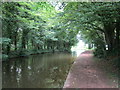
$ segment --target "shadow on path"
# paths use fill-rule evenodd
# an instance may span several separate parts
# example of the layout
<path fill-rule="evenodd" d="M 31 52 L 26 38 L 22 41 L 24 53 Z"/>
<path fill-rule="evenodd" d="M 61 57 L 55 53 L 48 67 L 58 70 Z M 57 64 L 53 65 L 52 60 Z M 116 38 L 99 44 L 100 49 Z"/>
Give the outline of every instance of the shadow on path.
<path fill-rule="evenodd" d="M 103 71 L 98 67 L 94 61 L 95 57 L 94 59 L 92 51 L 86 51 L 82 53 L 81 53 L 79 57 L 76 60 L 72 66 L 69 73 L 63 88 L 116 88 L 117 84 L 116 86 L 115 83 L 111 82 L 111 81 Z"/>

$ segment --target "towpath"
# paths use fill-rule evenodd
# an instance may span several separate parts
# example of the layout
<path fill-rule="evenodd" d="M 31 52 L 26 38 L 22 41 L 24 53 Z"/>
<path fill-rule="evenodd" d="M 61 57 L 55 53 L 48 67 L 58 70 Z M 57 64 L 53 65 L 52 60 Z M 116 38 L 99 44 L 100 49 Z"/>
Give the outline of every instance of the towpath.
<path fill-rule="evenodd" d="M 92 52 L 93 51 L 86 51 L 82 53 L 77 59 L 72 66 L 67 78 L 63 88 L 116 88 L 116 83 L 115 83 L 109 79 L 109 78 L 104 71 L 100 69 L 95 62 Z"/>

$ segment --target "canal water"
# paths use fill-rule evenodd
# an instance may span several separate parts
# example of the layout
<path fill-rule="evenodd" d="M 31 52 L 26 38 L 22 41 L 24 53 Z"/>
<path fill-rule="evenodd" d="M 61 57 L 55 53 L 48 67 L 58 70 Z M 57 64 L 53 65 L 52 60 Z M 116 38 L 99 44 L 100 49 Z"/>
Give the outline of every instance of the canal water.
<path fill-rule="evenodd" d="M 62 88 L 63 86 L 69 71 L 71 66 L 74 61 L 76 57 L 75 56 L 71 54 L 62 53 L 58 53 L 54 54 L 48 53 L 46 54 L 32 55 L 28 57 L 24 57 L 11 59 L 2 63 L 2 87 L 5 88 Z"/>

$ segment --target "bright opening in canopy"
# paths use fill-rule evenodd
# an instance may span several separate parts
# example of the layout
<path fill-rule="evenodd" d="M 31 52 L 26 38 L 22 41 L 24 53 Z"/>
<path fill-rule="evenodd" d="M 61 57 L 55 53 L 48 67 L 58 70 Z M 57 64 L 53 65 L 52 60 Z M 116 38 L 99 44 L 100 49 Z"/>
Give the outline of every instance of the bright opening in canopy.
<path fill-rule="evenodd" d="M 80 39 L 80 35 L 78 33 L 77 37 L 78 41 L 77 45 L 73 46 L 72 46 L 71 50 L 73 53 L 73 55 L 78 57 L 86 48 L 86 44 Z"/>

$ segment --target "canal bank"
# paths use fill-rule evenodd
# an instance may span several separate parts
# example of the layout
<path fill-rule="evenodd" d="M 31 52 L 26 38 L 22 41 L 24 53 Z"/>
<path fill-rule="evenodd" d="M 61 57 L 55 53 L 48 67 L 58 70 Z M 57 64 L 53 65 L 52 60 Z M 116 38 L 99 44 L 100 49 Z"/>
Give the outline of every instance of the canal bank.
<path fill-rule="evenodd" d="M 11 54 L 8 55 L 4 54 L 0 54 L 0 59 L 1 57 L 3 62 L 4 61 L 15 58 L 25 57 L 29 57 L 31 55 L 46 54 L 49 53 L 71 53 L 71 51 L 69 50 L 40 50 L 42 51 L 38 50 L 40 51 L 29 50 L 25 50 L 23 51 L 13 51 L 9 53 Z"/>

